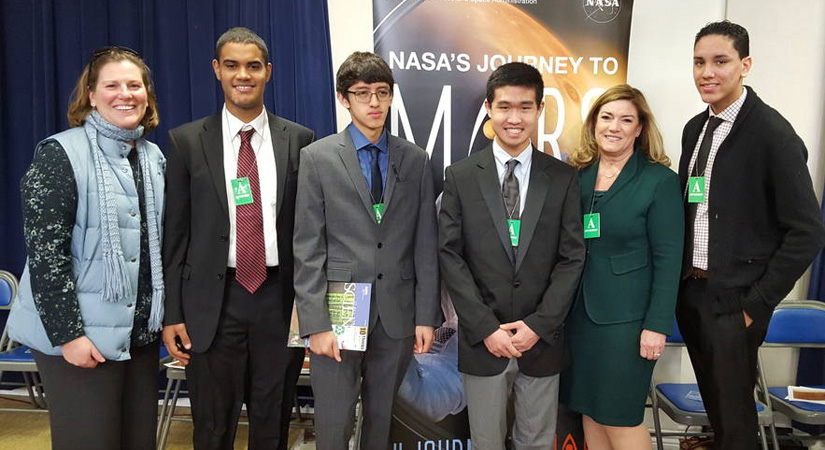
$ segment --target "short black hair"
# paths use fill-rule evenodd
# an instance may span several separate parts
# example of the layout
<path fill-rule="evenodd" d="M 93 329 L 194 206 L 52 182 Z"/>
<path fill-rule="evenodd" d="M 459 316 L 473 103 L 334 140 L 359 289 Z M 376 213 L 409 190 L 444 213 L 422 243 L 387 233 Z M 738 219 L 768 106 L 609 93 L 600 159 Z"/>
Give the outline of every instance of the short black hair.
<path fill-rule="evenodd" d="M 749 36 L 747 30 L 742 26 L 725 19 L 724 21 L 713 22 L 706 25 L 695 35 L 694 47 L 702 37 L 709 35 L 719 35 L 727 37 L 732 40 L 733 46 L 739 55 L 740 59 L 749 56 Z"/>
<path fill-rule="evenodd" d="M 492 105 L 494 98 L 496 88 L 507 86 L 520 86 L 535 89 L 536 105 L 540 105 L 543 97 L 544 82 L 540 73 L 535 67 L 528 64 L 520 62 L 512 62 L 499 66 L 490 76 L 486 85 L 486 98 L 488 103 Z"/>
<path fill-rule="evenodd" d="M 215 59 L 220 61 L 220 53 L 224 45 L 228 43 L 254 44 L 261 50 L 264 64 L 269 62 L 269 55 L 267 46 L 261 37 L 251 30 L 244 27 L 235 27 L 229 29 L 220 36 L 216 44 L 216 54 Z"/>
<path fill-rule="evenodd" d="M 394 85 L 394 80 L 392 72 L 387 62 L 375 53 L 367 52 L 354 52 L 342 63 L 337 72 L 336 77 L 336 91 L 344 95 L 353 85 L 361 81 L 369 84 L 383 82 L 388 83 L 392 92 Z"/>

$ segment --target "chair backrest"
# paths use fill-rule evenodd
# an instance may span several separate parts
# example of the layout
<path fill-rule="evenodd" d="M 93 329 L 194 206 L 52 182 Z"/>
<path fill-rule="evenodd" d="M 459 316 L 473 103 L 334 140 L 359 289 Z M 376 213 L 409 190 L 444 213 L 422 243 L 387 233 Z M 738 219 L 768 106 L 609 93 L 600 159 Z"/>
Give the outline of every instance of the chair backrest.
<path fill-rule="evenodd" d="M 0 271 L 0 309 L 10 309 L 17 292 L 17 281 L 13 274 L 6 271 Z"/>
<path fill-rule="evenodd" d="M 670 344 L 683 344 L 684 342 L 683 338 L 678 325 L 678 322 L 674 319 L 673 331 L 671 335 L 666 338 L 666 342 Z"/>
<path fill-rule="evenodd" d="M 774 311 L 765 339 L 765 346 L 818 347 L 825 347 L 825 303 L 817 301 L 808 300 L 804 301 L 795 300 L 781 302 Z"/>
<path fill-rule="evenodd" d="M 10 309 L 16 297 L 18 288 L 18 283 L 16 277 L 9 272 L 0 270 L 0 310 L 6 310 Z M 15 345 L 8 337 L 8 332 L 7 327 L 3 327 L 2 335 L 0 333 L 0 352 L 9 350 Z"/>

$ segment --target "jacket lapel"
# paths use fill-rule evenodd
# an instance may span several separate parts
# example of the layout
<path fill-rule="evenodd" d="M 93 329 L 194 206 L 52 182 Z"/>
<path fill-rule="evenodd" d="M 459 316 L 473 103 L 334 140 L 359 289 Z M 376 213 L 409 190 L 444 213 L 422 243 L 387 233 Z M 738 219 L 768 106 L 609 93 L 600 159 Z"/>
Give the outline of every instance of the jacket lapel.
<path fill-rule="evenodd" d="M 479 173 L 477 179 L 482 196 L 486 204 L 499 238 L 511 264 L 514 264 L 513 254 L 506 222 L 506 214 L 497 172 L 492 150 L 492 144 L 483 150 L 484 154 L 477 163 L 479 169 Z"/>
<path fill-rule="evenodd" d="M 531 166 L 531 170 L 526 200 L 524 210 L 521 216 L 521 226 L 519 240 L 519 249 L 515 266 L 515 272 L 519 270 L 520 266 L 523 261 L 536 230 L 538 221 L 548 194 L 551 180 L 546 170 L 545 162 L 538 154 L 538 150 L 532 149 L 533 153 Z"/>
<path fill-rule="evenodd" d="M 592 164 L 581 170 L 579 174 L 580 178 L 580 185 L 582 204 L 582 214 L 586 214 L 590 213 L 590 204 L 585 204 L 584 199 L 588 199 L 588 202 L 592 201 L 595 188 L 595 184 L 598 171 L 598 163 Z"/>
<path fill-rule="evenodd" d="M 277 120 L 276 116 L 267 112 L 272 148 L 274 154 L 276 166 L 277 182 L 276 205 L 276 217 L 279 217 L 283 201 L 284 192 L 286 185 L 286 173 L 289 161 L 289 137 L 285 130 L 285 126 Z"/>
<path fill-rule="evenodd" d="M 401 141 L 388 133 L 388 148 L 389 154 L 385 188 L 384 195 L 385 211 L 389 210 L 389 205 L 397 182 L 401 180 L 397 179 L 401 170 L 401 165 L 403 160 L 404 154 Z"/>
<path fill-rule="evenodd" d="M 217 113 L 209 117 L 203 124 L 203 130 L 200 135 L 202 147 L 207 165 L 218 197 L 225 214 L 228 214 L 228 205 L 226 189 L 226 183 L 223 158 L 223 143 L 221 114 Z"/>
<path fill-rule="evenodd" d="M 349 135 L 348 131 L 345 129 L 338 134 L 339 141 L 337 150 L 352 183 L 358 193 L 367 212 L 375 221 L 371 197 L 366 184 L 364 176 L 361 169 L 353 143 Z"/>
<path fill-rule="evenodd" d="M 725 154 L 724 150 L 729 147 L 731 142 L 736 142 L 735 136 L 741 128 L 747 117 L 757 103 L 761 103 L 761 101 L 753 90 L 746 86 L 747 92 L 747 96 L 737 116 L 729 133 L 723 141 L 721 142 L 716 154 L 716 159 L 718 159 Z"/>
<path fill-rule="evenodd" d="M 634 149 L 633 153 L 630 157 L 614 182 L 605 194 L 599 201 L 599 207 L 603 206 L 616 196 L 619 191 L 626 186 L 631 179 L 635 177 L 636 173 L 639 169 L 639 158 L 643 157 L 640 150 Z M 598 172 L 598 166 L 595 171 Z M 596 166 L 601 163 L 597 163 Z"/>

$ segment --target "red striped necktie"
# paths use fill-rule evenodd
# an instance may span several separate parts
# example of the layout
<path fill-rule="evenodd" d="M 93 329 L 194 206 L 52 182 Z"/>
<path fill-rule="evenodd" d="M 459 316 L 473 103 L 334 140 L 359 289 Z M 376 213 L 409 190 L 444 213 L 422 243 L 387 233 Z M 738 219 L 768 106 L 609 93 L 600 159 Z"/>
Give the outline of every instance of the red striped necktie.
<path fill-rule="evenodd" d="M 254 200 L 249 204 L 236 205 L 236 279 L 249 293 L 254 293 L 266 279 L 266 262 L 259 177 L 256 157 L 251 145 L 251 138 L 254 133 L 254 129 L 240 131 L 241 143 L 238 159 L 237 178 L 247 177 Z"/>

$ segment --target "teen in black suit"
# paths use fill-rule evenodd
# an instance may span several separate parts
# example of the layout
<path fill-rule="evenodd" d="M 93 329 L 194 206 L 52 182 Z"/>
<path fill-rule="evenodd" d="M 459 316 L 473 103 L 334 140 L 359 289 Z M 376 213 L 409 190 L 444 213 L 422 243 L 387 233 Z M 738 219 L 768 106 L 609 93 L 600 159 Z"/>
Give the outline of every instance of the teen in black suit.
<path fill-rule="evenodd" d="M 507 433 L 506 407 L 510 396 L 515 399 L 515 424 L 512 431 L 514 448 L 553 448 L 558 392 L 558 373 L 565 367 L 563 321 L 573 300 L 584 261 L 583 233 L 580 213 L 578 179 L 574 168 L 533 148 L 531 142 L 543 105 L 543 84 L 541 76 L 535 68 L 519 62 L 500 66 L 488 80 L 486 105 L 496 136 L 492 145 L 447 168 L 439 224 L 439 237 L 441 273 L 459 316 L 459 368 L 463 376 L 474 449 L 503 449 Z M 519 232 L 514 228 L 508 220 L 519 220 Z M 518 235 L 516 246 L 508 228 Z"/>
<path fill-rule="evenodd" d="M 698 384 L 715 434 L 716 448 L 728 450 L 751 449 L 757 447 L 757 417 L 753 400 L 758 348 L 764 338 L 773 309 L 787 294 L 825 243 L 825 232 L 806 163 L 807 152 L 802 141 L 787 121 L 775 110 L 764 103 L 751 88 L 742 86 L 751 66 L 747 31 L 741 26 L 725 21 L 708 24 L 697 34 L 694 47 L 694 80 L 702 98 L 711 107 L 689 121 L 684 128 L 679 172 L 686 199 L 695 189 L 695 177 L 705 177 L 706 194 L 703 202 L 686 204 L 687 230 L 685 263 L 677 308 L 677 318 L 696 373 Z M 711 142 L 704 150 L 702 140 Z"/>
<path fill-rule="evenodd" d="M 314 132 L 269 113 L 263 107 L 263 92 L 272 72 L 266 45 L 255 33 L 243 28 L 231 28 L 218 41 L 218 54 L 212 65 L 225 93 L 225 107 L 221 112 L 171 130 L 167 150 L 167 183 L 166 230 L 163 249 L 167 293 L 163 337 L 170 354 L 186 363 L 195 428 L 194 443 L 195 449 L 232 449 L 241 403 L 246 403 L 250 421 L 249 442 L 250 449 L 285 449 L 291 399 L 304 351 L 285 347 L 294 295 L 292 247 L 299 150 L 313 141 Z M 248 142 L 256 163 L 261 195 L 249 205 L 236 204 L 231 185 L 232 179 L 240 178 L 241 154 L 244 150 L 242 132 L 253 130 Z M 255 207 L 262 223 L 253 228 L 264 237 L 254 251 L 238 244 L 247 224 L 241 219 L 243 207 Z M 264 245 L 265 268 L 256 265 L 262 276 L 250 287 L 241 273 L 240 264 L 249 253 L 260 254 Z"/>

